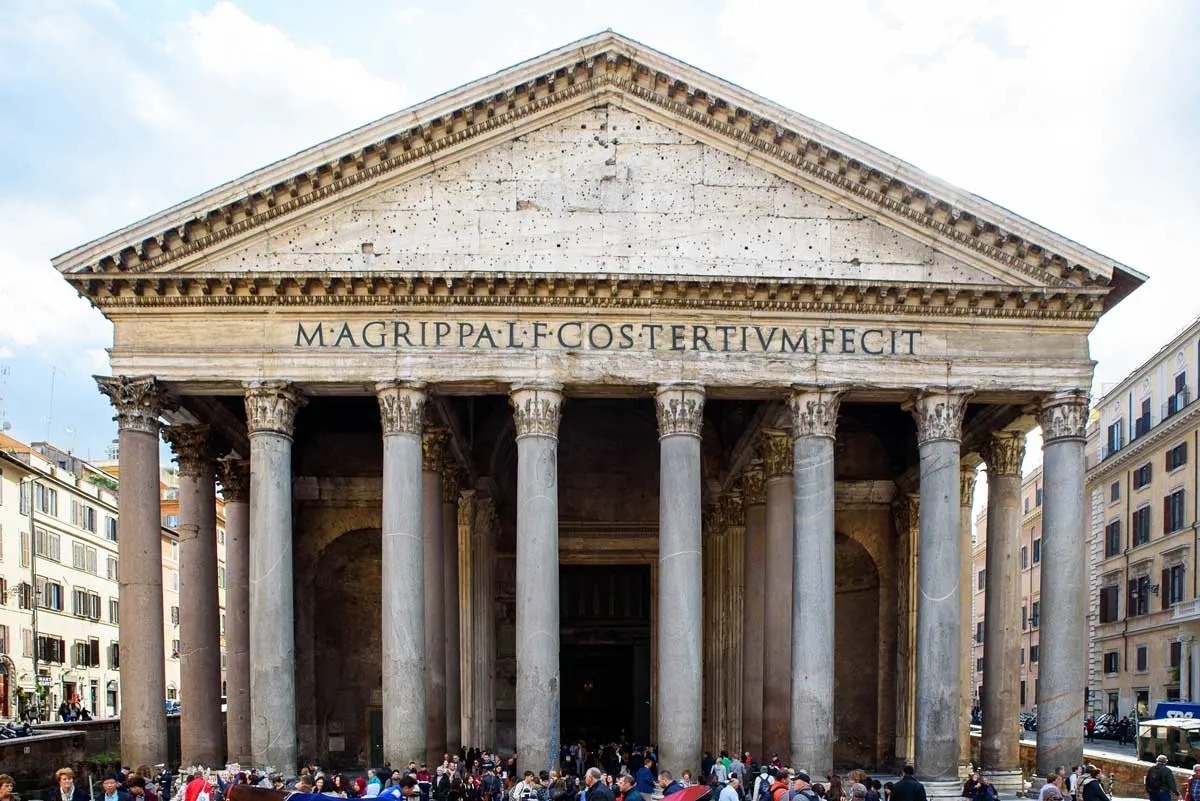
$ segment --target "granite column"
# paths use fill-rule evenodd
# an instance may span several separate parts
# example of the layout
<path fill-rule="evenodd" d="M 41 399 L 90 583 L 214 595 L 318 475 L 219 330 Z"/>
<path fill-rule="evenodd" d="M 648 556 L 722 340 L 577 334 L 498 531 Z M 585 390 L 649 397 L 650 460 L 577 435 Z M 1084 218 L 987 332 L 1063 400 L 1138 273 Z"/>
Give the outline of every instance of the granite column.
<path fill-rule="evenodd" d="M 803 766 L 814 776 L 824 776 L 833 770 L 834 719 L 835 627 L 835 479 L 834 448 L 840 391 L 827 388 L 797 387 L 790 399 L 793 442 L 793 534 L 791 644 L 791 676 L 790 765 Z"/>
<path fill-rule="evenodd" d="M 209 426 L 175 424 L 163 430 L 163 437 L 172 447 L 179 470 L 179 596 L 187 601 L 180 604 L 180 678 L 183 702 L 180 714 L 181 764 L 213 767 L 224 764 L 221 711 L 221 667 L 215 503 L 215 466 L 209 451 Z"/>
<path fill-rule="evenodd" d="M 247 384 L 245 401 L 251 452 L 249 612 L 251 637 L 250 641 L 251 753 L 253 764 L 286 772 L 297 768 L 297 731 L 296 722 L 292 490 L 292 437 L 296 412 L 307 402 L 290 382 L 272 381 Z"/>
<path fill-rule="evenodd" d="M 443 486 L 442 475 L 447 434 L 444 429 L 427 427 L 422 437 L 423 453 L 422 495 L 423 570 L 428 580 L 424 582 L 424 622 L 426 701 L 426 757 L 428 765 L 440 765 L 447 746 L 446 658 L 444 591 L 443 587 L 444 575 Z"/>
<path fill-rule="evenodd" d="M 118 538 L 121 569 L 118 583 L 121 651 L 120 692 L 123 718 L 138 721 L 138 725 L 121 727 L 120 746 L 123 761 L 132 765 L 165 763 L 167 759 L 165 696 L 164 639 L 159 458 L 160 413 L 176 406 L 153 377 L 96 376 L 99 389 L 114 404 L 119 430 L 119 461 L 121 485 L 118 502 Z"/>
<path fill-rule="evenodd" d="M 763 759 L 768 760 L 775 754 L 787 760 L 791 743 L 792 637 L 794 526 L 793 445 L 790 433 L 782 430 L 764 431 L 761 448 L 766 471 L 765 491 L 766 501 L 765 516 L 764 621 L 763 738 Z"/>
<path fill-rule="evenodd" d="M 457 473 L 452 469 L 446 469 L 443 476 L 442 532 L 443 536 L 443 592 L 445 621 L 443 631 L 445 646 L 446 674 L 446 734 L 448 750 L 453 754 L 463 745 L 462 722 L 462 701 L 460 637 L 459 536 L 458 518 L 459 482 Z"/>
<path fill-rule="evenodd" d="M 766 514 L 765 475 L 761 464 L 756 463 L 747 468 L 742 479 L 745 531 L 743 632 L 742 731 L 742 749 L 748 751 L 756 758 L 761 759 L 763 744 L 763 668 L 765 593 L 765 522 Z"/>
<path fill-rule="evenodd" d="M 972 573 L 973 569 L 972 522 L 972 508 L 978 458 L 973 454 L 964 458 L 960 466 L 960 537 L 961 545 L 960 562 L 961 568 L 960 631 L 965 634 L 961 639 L 959 686 L 960 693 L 959 716 L 959 778 L 964 779 L 973 771 L 970 729 L 974 679 L 973 638 L 967 634 L 972 631 Z"/>
<path fill-rule="evenodd" d="M 702 596 L 701 436 L 705 395 L 702 387 L 692 384 L 664 384 L 655 391 L 660 450 L 658 600 L 658 627 L 657 732 L 661 765 L 678 775 L 683 769 L 700 770 L 703 710 L 702 629 Z"/>
<path fill-rule="evenodd" d="M 959 665 L 961 653 L 960 485 L 960 437 L 968 393 L 952 391 L 932 391 L 921 394 L 910 407 L 917 424 L 920 465 L 918 585 L 919 589 L 916 653 L 915 767 L 918 777 L 928 782 L 958 782 L 958 749 Z"/>
<path fill-rule="evenodd" d="M 246 459 L 226 458 L 219 462 L 223 498 L 225 505 L 226 549 L 225 553 L 226 571 L 226 741 L 228 761 L 249 764 L 251 759 L 250 671 L 249 586 L 250 547 L 249 540 L 249 517 L 250 463 Z"/>
<path fill-rule="evenodd" d="M 511 401 L 514 412 L 518 458 L 517 487 L 516 604 L 516 747 L 524 765 L 537 767 L 558 762 L 555 747 L 558 738 L 560 686 L 559 646 L 558 511 L 557 448 L 563 401 L 560 384 L 523 384 L 512 388 Z"/>
<path fill-rule="evenodd" d="M 1020 664 L 1010 656 L 1019 652 L 1021 645 L 1021 602 L 1020 525 L 1021 469 L 1025 448 L 1025 434 L 1015 431 L 1002 431 L 992 434 L 983 452 L 987 467 L 988 490 L 985 576 L 983 712 L 979 767 L 988 772 L 1008 772 L 1021 769 L 1019 747 L 1020 732 L 1014 723 L 1020 715 Z"/>
<path fill-rule="evenodd" d="M 1085 479 L 1088 394 L 1078 390 L 1054 395 L 1042 402 L 1039 418 L 1043 434 L 1043 470 L 1044 492 L 1040 598 L 1042 611 L 1037 699 L 1038 714 L 1037 769 L 1039 774 L 1082 763 L 1087 681 L 1087 577 Z"/>

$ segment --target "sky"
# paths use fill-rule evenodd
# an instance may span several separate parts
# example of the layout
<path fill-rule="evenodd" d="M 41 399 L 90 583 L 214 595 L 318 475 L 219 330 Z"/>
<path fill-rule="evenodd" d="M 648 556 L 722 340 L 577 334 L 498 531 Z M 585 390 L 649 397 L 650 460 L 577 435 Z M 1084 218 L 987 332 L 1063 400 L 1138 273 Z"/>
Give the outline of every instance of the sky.
<path fill-rule="evenodd" d="M 1200 159 L 1193 148 L 1200 139 L 1200 3 L 1025 0 L 713 0 L 442 3 L 290 0 L 221 2 L 75 0 L 71 2 L 0 0 L 0 420 L 21 441 L 49 440 L 91 459 L 102 458 L 117 429 L 90 376 L 106 372 L 112 327 L 62 280 L 49 263 L 53 256 L 332 136 L 597 31 L 611 28 L 873 145 L 1151 276 L 1149 282 L 1102 319 L 1091 338 L 1098 397 L 1200 314 Z M 1027 464 L 1037 462 L 1039 442 L 1031 438 Z"/>

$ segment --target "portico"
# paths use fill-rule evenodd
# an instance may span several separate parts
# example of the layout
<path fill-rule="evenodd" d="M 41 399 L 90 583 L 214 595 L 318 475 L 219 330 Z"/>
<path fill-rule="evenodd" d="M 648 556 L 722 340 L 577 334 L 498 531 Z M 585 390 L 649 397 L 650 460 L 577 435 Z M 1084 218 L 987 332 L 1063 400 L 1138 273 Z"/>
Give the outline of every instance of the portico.
<path fill-rule="evenodd" d="M 248 743 L 250 763 L 281 768 L 313 755 L 331 767 L 432 760 L 464 744 L 505 749 L 541 766 L 588 726 L 564 710 L 594 710 L 584 656 L 562 656 L 576 646 L 626 651 L 628 675 L 613 713 L 658 744 L 663 768 L 697 770 L 703 750 L 751 748 L 819 775 L 838 766 L 913 763 L 926 780 L 957 780 L 961 759 L 962 533 L 962 465 L 998 460 L 997 436 L 1018 436 L 1039 419 L 1046 431 L 1046 550 L 1066 560 L 1083 545 L 1082 441 L 1092 369 L 1086 338 L 1101 313 L 1143 280 L 1136 272 L 723 81 L 614 34 L 599 34 L 354 132 L 58 258 L 55 266 L 115 323 L 111 379 L 101 379 L 125 432 L 203 425 L 213 446 L 195 480 L 212 486 L 214 454 L 248 462 L 248 678 L 248 689 L 250 715 L 229 715 L 229 743 Z M 1082 754 L 1083 651 L 1069 634 L 1083 616 L 1084 582 L 1060 582 L 1042 617 L 1062 616 L 1041 660 L 1046 759 Z M 126 736 L 148 763 L 165 745 L 154 731 Z M 136 487 L 152 474 L 125 466 L 149 451 L 122 447 L 122 476 Z M 127 709 L 157 688 L 122 686 Z M 122 535 L 123 575 L 139 568 Z M 131 527 L 154 510 L 130 509 Z"/>

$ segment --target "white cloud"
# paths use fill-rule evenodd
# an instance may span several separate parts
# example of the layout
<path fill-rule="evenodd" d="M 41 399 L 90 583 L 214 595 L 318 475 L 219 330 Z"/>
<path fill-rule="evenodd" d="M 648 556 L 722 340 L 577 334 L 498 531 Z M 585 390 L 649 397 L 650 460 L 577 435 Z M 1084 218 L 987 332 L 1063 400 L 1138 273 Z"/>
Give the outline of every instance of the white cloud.
<path fill-rule="evenodd" d="M 407 7 L 395 10 L 392 14 L 392 19 L 401 25 L 411 25 L 424 16 L 425 12 L 423 8 L 417 7 Z"/>

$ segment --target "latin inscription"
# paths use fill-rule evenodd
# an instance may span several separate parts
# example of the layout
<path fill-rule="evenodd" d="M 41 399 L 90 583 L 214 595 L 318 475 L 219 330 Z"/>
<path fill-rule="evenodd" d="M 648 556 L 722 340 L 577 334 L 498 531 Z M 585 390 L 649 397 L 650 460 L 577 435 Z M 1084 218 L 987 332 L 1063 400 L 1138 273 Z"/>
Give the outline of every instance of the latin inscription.
<path fill-rule="evenodd" d="M 705 352 L 779 354 L 860 354 L 870 356 L 909 356 L 918 355 L 921 329 L 844 327 L 799 327 L 772 325 L 734 325 L 683 323 L 606 322 L 590 320 L 544 321 L 534 320 L 482 321 L 423 320 L 419 321 L 377 319 L 363 322 L 348 321 L 296 323 L 294 346 L 301 349 L 480 349 Z"/>

